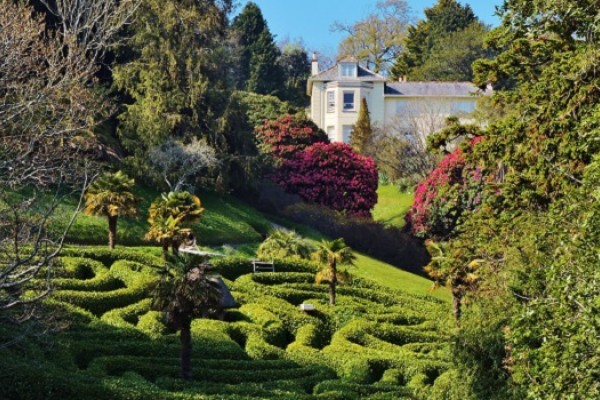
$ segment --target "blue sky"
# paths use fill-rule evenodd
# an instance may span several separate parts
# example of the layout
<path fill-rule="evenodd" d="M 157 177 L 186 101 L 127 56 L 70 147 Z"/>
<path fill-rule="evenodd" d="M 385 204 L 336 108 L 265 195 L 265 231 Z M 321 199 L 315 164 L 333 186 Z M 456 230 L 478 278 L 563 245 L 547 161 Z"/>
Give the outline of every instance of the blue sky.
<path fill-rule="evenodd" d="M 377 0 L 252 0 L 260 7 L 272 33 L 276 36 L 276 42 L 288 37 L 291 39 L 302 38 L 309 51 L 316 50 L 331 55 L 335 54 L 339 43 L 345 35 L 335 32 L 330 32 L 329 28 L 336 21 L 344 23 L 350 23 L 360 20 L 373 8 Z M 459 0 L 461 4 L 469 4 L 477 16 L 485 23 L 495 26 L 499 24 L 499 20 L 494 14 L 495 6 L 501 4 L 503 0 Z M 424 17 L 423 10 L 435 4 L 438 0 L 407 0 L 416 18 L 420 19 Z M 239 0 L 238 13 L 249 0 Z"/>

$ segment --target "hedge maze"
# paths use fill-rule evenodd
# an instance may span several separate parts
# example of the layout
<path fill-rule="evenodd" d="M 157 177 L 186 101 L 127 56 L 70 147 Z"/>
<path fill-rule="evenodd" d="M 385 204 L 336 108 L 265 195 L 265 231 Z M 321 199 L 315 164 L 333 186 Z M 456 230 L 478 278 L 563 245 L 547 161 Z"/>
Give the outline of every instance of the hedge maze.
<path fill-rule="evenodd" d="M 453 376 L 445 333 L 448 329 L 444 303 L 434 298 L 415 296 L 382 288 L 369 282 L 356 280 L 350 285 L 338 287 L 338 306 L 329 307 L 326 285 L 314 285 L 314 266 L 308 262 L 282 261 L 276 265 L 279 272 L 252 274 L 249 260 L 234 258 L 214 260 L 240 307 L 227 312 L 225 321 L 198 319 L 192 323 L 194 380 L 186 382 L 179 378 L 179 338 L 164 326 L 161 313 L 150 310 L 149 289 L 161 259 L 132 250 L 122 249 L 111 251 L 98 248 L 83 249 L 70 249 L 57 261 L 53 295 L 44 305 L 69 322 L 69 327 L 56 334 L 44 336 L 23 346 L 0 350 L 1 365 L 0 398 L 159 399 L 430 399 L 440 395 Z M 312 312 L 301 311 L 297 305 L 303 302 L 313 303 L 317 309 Z"/>

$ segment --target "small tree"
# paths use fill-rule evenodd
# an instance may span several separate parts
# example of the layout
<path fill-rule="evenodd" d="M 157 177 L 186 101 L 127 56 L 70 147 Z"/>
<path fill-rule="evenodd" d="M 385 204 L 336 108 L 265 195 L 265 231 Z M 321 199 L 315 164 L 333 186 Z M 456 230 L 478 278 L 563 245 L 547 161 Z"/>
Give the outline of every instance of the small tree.
<path fill-rule="evenodd" d="M 336 292 L 336 286 L 338 282 L 343 283 L 350 281 L 350 276 L 347 272 L 337 270 L 338 265 L 353 265 L 355 257 L 350 247 L 347 247 L 342 237 L 332 241 L 323 240 L 317 245 L 317 249 L 313 254 L 313 259 L 319 263 L 322 268 L 316 275 L 316 283 L 320 283 L 326 280 L 329 284 L 329 289 L 330 305 L 335 305 Z"/>
<path fill-rule="evenodd" d="M 462 256 L 465 252 L 460 248 L 460 244 L 453 243 L 453 247 L 446 243 L 441 242 L 437 243 L 427 239 L 426 244 L 427 250 L 431 256 L 431 261 L 424 269 L 434 281 L 436 287 L 441 286 L 446 286 L 450 289 L 452 296 L 452 301 L 453 313 L 457 323 L 461 317 L 461 310 L 463 299 L 466 293 L 474 291 L 478 286 L 480 278 L 477 271 L 481 264 L 481 260 L 476 259 L 465 262 Z"/>
<path fill-rule="evenodd" d="M 189 143 L 185 144 L 181 142 L 170 139 L 161 145 L 153 148 L 149 152 L 149 161 L 154 167 L 161 180 L 167 184 L 170 191 L 177 192 L 190 184 L 189 180 L 204 170 L 208 169 L 217 165 L 217 157 L 214 149 L 204 141 L 195 138 Z"/>
<path fill-rule="evenodd" d="M 114 249 L 117 238 L 117 224 L 119 216 L 133 216 L 137 212 L 136 207 L 138 202 L 132 191 L 135 179 L 131 179 L 121 171 L 114 173 L 108 173 L 101 176 L 90 186 L 85 195 L 85 207 L 84 212 L 89 215 L 100 216 L 106 216 L 108 221 L 108 230 L 109 234 L 108 238 L 109 248 Z"/>
<path fill-rule="evenodd" d="M 264 259 L 273 258 L 284 258 L 288 257 L 304 259 L 309 259 L 314 248 L 310 244 L 299 235 L 296 232 L 283 229 L 276 229 L 270 233 L 268 237 L 262 242 L 257 251 L 257 256 Z"/>
<path fill-rule="evenodd" d="M 208 271 L 208 265 L 196 257 L 178 256 L 170 256 L 161 273 L 161 277 L 153 293 L 153 308 L 166 314 L 166 323 L 169 328 L 180 332 L 181 352 L 181 375 L 184 380 L 192 379 L 191 362 L 192 343 L 191 338 L 191 323 L 194 318 L 200 317 L 205 318 L 213 311 L 218 309 L 221 297 L 220 287 L 217 281 L 212 279 Z"/>
<path fill-rule="evenodd" d="M 146 239 L 158 241 L 161 245 L 163 250 L 163 257 L 167 259 L 169 246 L 171 246 L 173 254 L 178 253 L 178 247 L 183 240 L 192 233 L 191 225 L 199 221 L 204 210 L 198 197 L 188 192 L 171 192 L 168 194 L 163 194 L 150 205 L 148 222 L 150 223 L 149 231 L 146 235 Z"/>
<path fill-rule="evenodd" d="M 357 153 L 364 154 L 368 143 L 372 140 L 373 132 L 370 120 L 370 115 L 366 99 L 362 97 L 359 115 L 357 121 L 352 130 L 350 140 L 350 144 Z"/>

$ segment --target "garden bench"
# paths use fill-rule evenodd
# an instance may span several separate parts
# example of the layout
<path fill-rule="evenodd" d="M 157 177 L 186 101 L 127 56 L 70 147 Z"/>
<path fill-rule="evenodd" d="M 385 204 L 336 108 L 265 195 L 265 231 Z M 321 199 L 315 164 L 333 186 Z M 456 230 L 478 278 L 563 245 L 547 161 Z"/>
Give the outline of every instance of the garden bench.
<path fill-rule="evenodd" d="M 253 271 L 254 273 L 262 271 L 266 271 L 275 272 L 275 268 L 273 260 L 269 262 L 265 261 L 254 260 L 252 261 Z"/>

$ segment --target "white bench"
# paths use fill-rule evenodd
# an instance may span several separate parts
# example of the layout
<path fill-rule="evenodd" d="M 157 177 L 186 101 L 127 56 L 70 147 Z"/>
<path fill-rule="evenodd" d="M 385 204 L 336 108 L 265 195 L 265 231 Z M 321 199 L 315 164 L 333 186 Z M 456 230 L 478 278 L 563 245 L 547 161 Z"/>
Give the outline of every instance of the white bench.
<path fill-rule="evenodd" d="M 253 267 L 253 271 L 254 273 L 262 271 L 276 272 L 275 271 L 274 261 L 269 262 L 256 260 L 253 260 L 252 263 Z"/>

